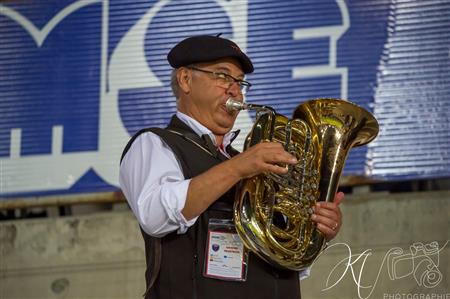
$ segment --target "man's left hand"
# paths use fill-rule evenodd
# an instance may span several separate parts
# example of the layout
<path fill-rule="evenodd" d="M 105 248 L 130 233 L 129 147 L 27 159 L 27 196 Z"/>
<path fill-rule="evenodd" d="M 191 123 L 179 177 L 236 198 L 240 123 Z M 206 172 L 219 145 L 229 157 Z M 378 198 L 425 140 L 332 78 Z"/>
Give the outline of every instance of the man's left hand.
<path fill-rule="evenodd" d="M 335 197 L 333 202 L 319 202 L 315 205 L 314 209 L 314 213 L 311 219 L 317 223 L 317 227 L 325 236 L 327 241 L 332 240 L 337 234 L 342 224 L 342 214 L 339 205 L 343 201 L 344 197 L 344 192 L 338 192 Z"/>

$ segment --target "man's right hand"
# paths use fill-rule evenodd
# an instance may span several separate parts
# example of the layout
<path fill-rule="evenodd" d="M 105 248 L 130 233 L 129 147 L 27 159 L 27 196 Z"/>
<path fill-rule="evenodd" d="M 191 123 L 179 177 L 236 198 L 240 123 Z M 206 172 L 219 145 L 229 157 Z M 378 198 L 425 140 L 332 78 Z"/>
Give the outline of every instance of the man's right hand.
<path fill-rule="evenodd" d="M 272 142 L 262 142 L 235 156 L 231 159 L 215 166 L 200 175 L 193 178 L 190 183 L 187 196 L 186 202 L 182 212 L 186 219 L 189 220 L 200 215 L 204 211 L 215 201 L 235 184 L 242 179 L 254 176 L 266 172 L 272 172 L 278 174 L 285 174 L 288 169 L 277 164 L 296 164 L 297 160 L 292 155 L 285 151 L 283 147 L 280 143 Z"/>
<path fill-rule="evenodd" d="M 289 153 L 285 151 L 281 143 L 275 142 L 262 142 L 233 157 L 233 158 L 228 161 L 236 171 L 236 173 L 240 179 L 251 177 L 266 172 L 272 172 L 278 174 L 284 174 L 287 172 L 287 168 L 279 165 L 288 164 L 296 164 L 297 162 L 296 158 Z"/>

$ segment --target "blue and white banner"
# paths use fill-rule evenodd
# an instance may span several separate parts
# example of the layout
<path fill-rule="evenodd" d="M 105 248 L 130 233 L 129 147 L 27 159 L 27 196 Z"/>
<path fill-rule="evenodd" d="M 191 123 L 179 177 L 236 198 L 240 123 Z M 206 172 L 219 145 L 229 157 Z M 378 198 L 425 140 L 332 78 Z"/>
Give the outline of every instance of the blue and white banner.
<path fill-rule="evenodd" d="M 199 34 L 219 34 L 234 40 L 254 60 L 255 72 L 246 78 L 254 85 L 245 100 L 273 106 L 278 112 L 289 116 L 297 105 L 308 99 L 327 97 L 348 99 L 372 111 L 380 122 L 381 131 L 377 139 L 368 146 L 352 150 L 344 174 L 386 179 L 411 179 L 450 176 L 450 0 L 411 1 L 385 0 L 348 1 L 338 0 L 269 1 L 259 0 L 174 1 L 75 0 L 55 1 L 0 1 L 0 198 L 54 194 L 116 190 L 118 185 L 118 165 L 121 152 L 130 136 L 142 127 L 165 126 L 176 108 L 170 85 L 170 67 L 165 58 L 170 48 L 183 38 Z M 235 126 L 242 130 L 238 143 L 242 142 L 252 123 L 252 114 L 242 111 Z"/>

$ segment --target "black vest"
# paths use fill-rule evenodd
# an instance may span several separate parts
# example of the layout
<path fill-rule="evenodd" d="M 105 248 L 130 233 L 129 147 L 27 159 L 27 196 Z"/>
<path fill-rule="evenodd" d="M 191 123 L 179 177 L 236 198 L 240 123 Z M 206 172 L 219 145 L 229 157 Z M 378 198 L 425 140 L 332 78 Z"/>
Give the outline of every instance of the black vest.
<path fill-rule="evenodd" d="M 230 298 L 234 299 L 269 298 L 300 299 L 300 289 L 298 273 L 293 271 L 279 270 L 269 265 L 254 254 L 250 254 L 247 278 L 246 282 L 232 282 L 203 277 L 203 271 L 207 238 L 208 222 L 210 218 L 232 219 L 232 207 L 235 191 L 233 187 L 221 197 L 200 216 L 192 227 L 184 234 L 171 233 L 160 239 L 161 247 L 160 272 L 154 284 L 145 295 L 145 299 L 179 299 L 188 299 L 192 298 L 205 299 L 213 299 Z M 185 179 L 192 178 L 227 159 L 216 151 L 210 154 L 200 147 L 208 148 L 208 144 L 196 134 L 185 124 L 177 118 L 173 117 L 168 127 L 164 130 L 156 128 L 142 130 L 133 136 L 124 151 L 123 157 L 134 140 L 142 133 L 150 131 L 159 135 L 166 144 L 171 148 L 181 165 Z M 145 241 L 147 265 L 146 277 L 147 287 L 150 282 L 154 260 L 153 255 L 155 239 L 141 230 Z M 227 151 L 232 155 L 238 153 L 230 147 Z M 169 131 L 175 131 L 181 135 Z"/>

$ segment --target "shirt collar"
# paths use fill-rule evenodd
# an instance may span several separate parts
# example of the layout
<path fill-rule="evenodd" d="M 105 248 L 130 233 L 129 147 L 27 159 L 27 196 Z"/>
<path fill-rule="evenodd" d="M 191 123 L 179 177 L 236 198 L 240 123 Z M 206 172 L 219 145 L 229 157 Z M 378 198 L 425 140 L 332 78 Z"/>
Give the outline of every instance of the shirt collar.
<path fill-rule="evenodd" d="M 211 131 L 196 120 L 189 116 L 179 111 L 177 111 L 176 116 L 183 122 L 188 126 L 199 136 L 206 134 L 210 137 L 216 147 L 218 147 L 215 136 Z M 235 138 L 239 132 L 239 130 L 235 131 L 231 131 L 225 134 L 223 140 L 223 145 L 225 149 Z"/>

